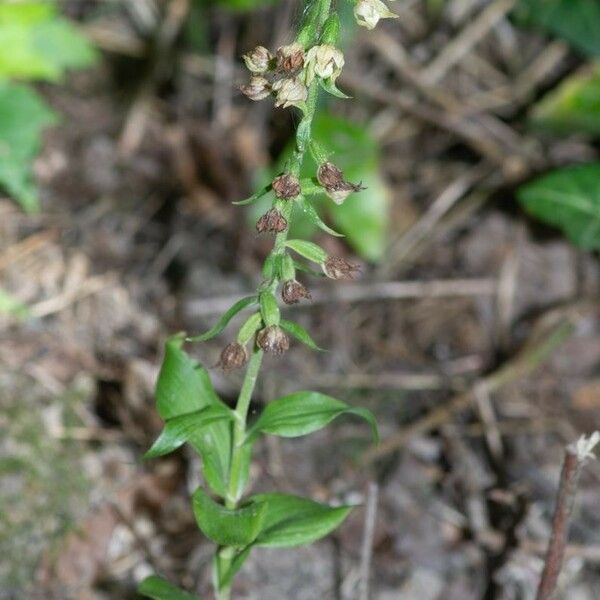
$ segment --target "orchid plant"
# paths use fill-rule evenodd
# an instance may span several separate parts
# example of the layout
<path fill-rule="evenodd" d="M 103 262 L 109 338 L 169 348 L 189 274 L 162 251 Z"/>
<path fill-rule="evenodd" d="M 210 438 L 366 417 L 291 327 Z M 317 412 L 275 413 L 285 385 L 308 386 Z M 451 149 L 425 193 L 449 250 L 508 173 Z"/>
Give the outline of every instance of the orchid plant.
<path fill-rule="evenodd" d="M 318 265 L 326 277 L 335 280 L 351 279 L 359 267 L 342 257 L 329 255 L 321 246 L 306 240 L 287 238 L 294 211 L 299 208 L 319 227 L 331 235 L 338 235 L 321 220 L 310 198 L 324 193 L 339 205 L 351 194 L 361 191 L 361 185 L 346 181 L 343 172 L 330 160 L 326 150 L 310 138 L 319 90 L 346 99 L 335 83 L 344 65 L 344 55 L 337 46 L 341 23 L 329 0 L 309 0 L 295 40 L 273 52 L 260 45 L 242 57 L 252 76 L 240 90 L 255 102 L 274 95 L 276 107 L 295 107 L 303 114 L 296 131 L 296 146 L 283 171 L 266 187 L 239 204 L 249 204 L 268 194 L 273 197 L 272 206 L 256 223 L 257 233 L 274 235 L 273 247 L 262 268 L 263 280 L 256 293 L 235 303 L 207 333 L 196 337 L 174 336 L 168 340 L 156 390 L 157 409 L 166 426 L 145 457 L 163 456 L 188 443 L 201 455 L 206 490 L 200 486 L 192 496 L 193 509 L 200 531 L 217 545 L 213 563 L 213 582 L 216 600 L 230 600 L 233 579 L 254 547 L 288 547 L 311 543 L 329 534 L 344 521 L 352 506 L 322 504 L 306 498 L 279 493 L 246 495 L 253 446 L 262 434 L 294 438 L 319 430 L 343 413 L 365 419 L 377 440 L 377 428 L 372 414 L 364 408 L 355 408 L 338 399 L 314 391 L 298 391 L 269 403 L 253 423 L 248 423 L 248 413 L 264 354 L 280 355 L 288 350 L 291 336 L 315 350 L 320 350 L 302 325 L 282 318 L 277 296 L 288 305 L 311 299 L 310 291 L 296 278 L 297 271 L 316 273 L 305 261 Z M 195 363 L 183 349 L 184 342 L 204 342 L 222 333 L 236 315 L 250 308 L 252 312 L 239 329 L 236 338 L 224 347 L 218 365 L 225 371 L 245 368 L 245 374 L 235 409 L 229 408 L 216 394 L 206 369 Z M 154 575 L 144 580 L 138 589 L 144 596 L 158 600 L 190 600 L 197 598 Z M 357 0 L 353 10 L 358 23 L 370 29 L 382 18 L 395 17 L 380 0 Z M 299 178 L 306 153 L 311 153 L 318 167 L 314 179 Z"/>

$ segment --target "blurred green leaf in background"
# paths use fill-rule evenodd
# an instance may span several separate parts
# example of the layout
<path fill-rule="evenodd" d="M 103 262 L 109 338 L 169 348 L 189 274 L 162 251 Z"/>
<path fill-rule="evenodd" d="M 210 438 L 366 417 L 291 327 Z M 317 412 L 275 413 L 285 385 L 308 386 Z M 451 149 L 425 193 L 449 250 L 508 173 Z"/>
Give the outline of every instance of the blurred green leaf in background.
<path fill-rule="evenodd" d="M 32 179 L 31 166 L 40 148 L 42 130 L 57 122 L 57 117 L 35 91 L 25 85 L 13 83 L 9 80 L 38 80 L 59 82 L 69 68 L 84 68 L 93 64 L 97 53 L 83 35 L 66 19 L 60 16 L 53 0 L 40 1 L 21 1 L 0 4 L 0 185 L 27 211 L 36 211 L 39 205 L 36 190 Z"/>
<path fill-rule="evenodd" d="M 524 24 L 539 28 L 566 40 L 575 48 L 584 53 L 593 56 L 600 56 L 600 0 L 520 0 L 515 11 L 518 20 Z"/>
<path fill-rule="evenodd" d="M 600 62 L 596 62 L 591 65 L 587 65 L 579 71 L 563 80 L 559 86 L 552 90 L 533 107 L 530 116 L 533 125 L 557 133 L 581 133 L 600 137 Z"/>
<path fill-rule="evenodd" d="M 600 250 L 600 163 L 592 163 L 573 166 L 554 171 L 521 187 L 518 192 L 518 199 L 527 211 L 541 221 L 560 228 L 575 245 L 587 250 Z"/>

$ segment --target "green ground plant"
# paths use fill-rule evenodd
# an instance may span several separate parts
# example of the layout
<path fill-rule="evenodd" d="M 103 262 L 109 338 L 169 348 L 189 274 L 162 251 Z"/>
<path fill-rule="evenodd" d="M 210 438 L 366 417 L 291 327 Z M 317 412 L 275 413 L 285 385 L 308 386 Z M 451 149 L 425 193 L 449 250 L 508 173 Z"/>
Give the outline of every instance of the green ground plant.
<path fill-rule="evenodd" d="M 296 107 L 302 115 L 296 130 L 295 145 L 282 170 L 271 183 L 240 204 L 253 204 L 270 197 L 272 206 L 257 219 L 257 233 L 274 235 L 273 247 L 263 266 L 263 281 L 255 295 L 239 300 L 207 333 L 190 339 L 180 334 L 168 340 L 156 391 L 157 409 L 166 425 L 146 457 L 163 456 L 188 442 L 201 456 L 207 490 L 201 487 L 192 496 L 193 509 L 200 531 L 217 545 L 213 566 L 213 584 L 217 600 L 229 600 L 234 577 L 254 547 L 288 547 L 311 543 L 327 535 L 342 523 L 353 507 L 322 504 L 309 499 L 280 493 L 246 495 L 252 448 L 262 434 L 294 438 L 318 431 L 340 415 L 353 415 L 367 421 L 376 440 L 377 430 L 373 415 L 364 408 L 355 408 L 338 399 L 313 391 L 299 391 L 269 403 L 254 423 L 248 424 L 248 411 L 265 352 L 279 356 L 288 350 L 291 336 L 318 352 L 319 348 L 302 325 L 282 318 L 277 296 L 287 305 L 310 299 L 310 291 L 295 278 L 298 270 L 337 280 L 353 278 L 359 267 L 342 257 L 329 255 L 321 246 L 303 239 L 289 239 L 289 229 L 296 212 L 305 215 L 314 225 L 333 235 L 338 235 L 323 222 L 312 201 L 324 194 L 337 206 L 364 188 L 361 184 L 347 181 L 342 170 L 329 159 L 328 151 L 312 134 L 319 91 L 346 98 L 335 83 L 344 65 L 344 55 L 338 47 L 340 21 L 329 0 L 309 0 L 295 40 L 272 53 L 261 45 L 243 57 L 251 74 L 249 83 L 241 88 L 246 97 L 256 101 L 275 96 L 275 107 Z M 237 404 L 232 411 L 214 392 L 207 370 L 194 362 L 183 349 L 184 342 L 203 342 L 221 333 L 238 313 L 251 307 L 252 313 L 238 330 L 237 338 L 224 348 L 218 365 L 225 370 L 246 368 Z M 153 575 L 142 582 L 138 591 L 154 600 L 189 600 L 196 597 Z M 358 0 L 353 7 L 357 22 L 371 30 L 381 18 L 395 17 L 380 0 Z M 313 177 L 307 177 L 304 166 L 309 158 L 315 163 Z"/>

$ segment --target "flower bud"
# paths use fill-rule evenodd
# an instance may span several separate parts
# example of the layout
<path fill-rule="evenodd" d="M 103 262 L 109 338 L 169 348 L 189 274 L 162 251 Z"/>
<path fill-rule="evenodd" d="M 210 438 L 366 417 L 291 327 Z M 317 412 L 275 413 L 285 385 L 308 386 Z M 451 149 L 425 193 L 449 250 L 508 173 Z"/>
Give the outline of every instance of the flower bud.
<path fill-rule="evenodd" d="M 317 172 L 317 178 L 320 184 L 324 187 L 327 194 L 336 204 L 342 204 L 345 199 L 352 193 L 364 189 L 362 184 L 353 184 L 345 180 L 342 171 L 332 163 L 327 161 L 321 164 Z"/>
<path fill-rule="evenodd" d="M 257 344 L 264 352 L 280 355 L 289 349 L 289 338 L 278 325 L 271 325 L 258 332 L 257 337 Z"/>
<path fill-rule="evenodd" d="M 296 304 L 302 299 L 311 299 L 311 295 L 308 289 L 301 283 L 295 280 L 289 280 L 284 282 L 282 289 L 281 295 L 284 302 L 289 305 Z"/>
<path fill-rule="evenodd" d="M 284 216 L 276 209 L 269 209 L 264 215 L 260 217 L 256 224 L 256 229 L 258 233 L 270 232 L 271 233 L 279 233 L 287 229 L 288 223 Z"/>
<path fill-rule="evenodd" d="M 273 56 L 269 50 L 262 46 L 258 46 L 251 51 L 243 56 L 243 59 L 248 69 L 254 73 L 264 73 L 270 69 L 270 64 L 273 59 Z"/>
<path fill-rule="evenodd" d="M 237 342 L 232 342 L 225 347 L 221 353 L 220 359 L 218 364 L 223 370 L 227 371 L 243 367 L 247 362 L 249 357 L 247 349 L 241 344 Z"/>
<path fill-rule="evenodd" d="M 276 53 L 277 59 L 277 64 L 278 68 L 288 73 L 294 73 L 301 69 L 304 65 L 305 56 L 303 47 L 297 43 L 292 43 L 294 44 L 283 46 L 278 48 Z"/>
<path fill-rule="evenodd" d="M 286 108 L 290 106 L 302 107 L 308 96 L 308 88 L 297 78 L 287 78 L 276 81 L 272 86 L 272 88 L 277 94 L 275 104 L 276 107 L 281 107 Z"/>
<path fill-rule="evenodd" d="M 272 188 L 278 198 L 288 200 L 297 197 L 301 192 L 301 187 L 298 178 L 291 174 L 285 173 L 278 176 L 272 181 Z"/>
<path fill-rule="evenodd" d="M 269 83 L 265 78 L 258 76 L 252 76 L 250 80 L 249 84 L 240 86 L 242 93 L 252 100 L 255 101 L 261 100 L 269 96 L 271 92 L 271 88 Z"/>
<path fill-rule="evenodd" d="M 380 0 L 358 0 L 354 6 L 354 15 L 358 24 L 367 28 L 368 29 L 373 29 L 381 18 L 398 18 L 398 15 L 390 11 L 384 3 Z"/>
<path fill-rule="evenodd" d="M 322 269 L 326 276 L 332 279 L 339 280 L 346 280 L 353 279 L 355 274 L 360 270 L 359 265 L 350 262 L 343 258 L 330 255 L 322 265 Z"/>
<path fill-rule="evenodd" d="M 309 50 L 306 56 L 306 82 L 309 86 L 315 75 L 323 79 L 330 79 L 333 84 L 341 72 L 345 62 L 343 53 L 333 45 L 323 44 L 324 45 L 315 46 Z"/>

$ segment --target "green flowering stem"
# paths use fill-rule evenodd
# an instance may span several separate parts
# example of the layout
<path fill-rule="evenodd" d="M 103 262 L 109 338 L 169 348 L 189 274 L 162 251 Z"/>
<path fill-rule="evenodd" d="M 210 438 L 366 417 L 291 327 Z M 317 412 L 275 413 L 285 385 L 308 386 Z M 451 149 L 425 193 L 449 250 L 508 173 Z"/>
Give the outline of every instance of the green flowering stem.
<path fill-rule="evenodd" d="M 228 509 L 236 509 L 242 494 L 245 476 L 244 454 L 247 450 L 242 446 L 246 435 L 247 414 L 262 362 L 263 352 L 255 346 L 249 360 L 235 411 L 235 419 L 232 450 L 227 493 L 225 504 Z M 319 87 L 316 80 L 310 84 L 302 119 L 298 126 L 296 134 L 296 148 L 286 167 L 286 172 L 299 177 L 303 162 L 310 143 L 312 125 L 316 109 L 319 92 Z M 318 43 L 320 32 L 330 12 L 331 0 L 317 0 L 307 15 L 307 21 L 302 28 L 299 39 L 305 46 Z M 286 243 L 293 210 L 294 200 L 284 202 L 281 211 L 288 223 L 288 228 L 276 235 L 270 255 L 267 259 L 272 261 L 276 256 L 286 253 Z M 235 548 L 219 548 L 219 561 L 222 572 L 226 572 L 232 564 L 235 554 Z M 231 595 L 231 582 L 220 587 L 218 573 L 214 572 L 214 577 L 217 600 L 229 600 Z M 275 272 L 264 288 L 275 292 L 280 282 L 279 273 Z M 280 206 L 281 202 L 275 199 L 273 207 Z"/>

